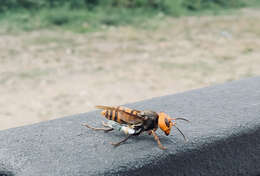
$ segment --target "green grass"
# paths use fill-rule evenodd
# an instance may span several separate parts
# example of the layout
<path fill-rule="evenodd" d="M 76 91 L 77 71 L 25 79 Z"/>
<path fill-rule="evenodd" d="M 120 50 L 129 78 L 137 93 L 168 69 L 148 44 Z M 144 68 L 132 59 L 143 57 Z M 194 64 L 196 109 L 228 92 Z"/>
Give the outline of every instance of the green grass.
<path fill-rule="evenodd" d="M 95 10 L 79 9 L 70 9 L 66 7 L 61 7 L 63 8 L 47 9 L 45 8 L 38 11 L 11 11 L 4 13 L 0 14 L 0 18 L 1 32 L 8 32 L 29 31 L 46 28 L 51 29 L 56 28 L 60 28 L 71 31 L 78 32 L 85 32 L 94 31 L 105 28 L 110 26 L 129 25 L 137 25 L 141 23 L 147 19 L 152 18 L 158 13 L 152 10 L 134 9 L 118 8 L 110 9 L 106 9 L 96 8 Z"/>
<path fill-rule="evenodd" d="M 142 6 L 142 5 L 129 8 L 129 4 L 120 4 L 116 6 L 108 6 L 100 5 L 93 8 L 79 7 L 81 8 L 72 8 L 66 4 L 59 7 L 48 8 L 46 7 L 31 9 L 20 8 L 16 9 L 11 9 L 0 12 L 0 32 L 9 32 L 29 31 L 41 29 L 55 29 L 55 28 L 77 32 L 86 32 L 100 30 L 104 29 L 110 26 L 129 25 L 138 26 L 148 28 L 149 23 L 145 23 L 151 19 L 160 21 L 166 16 L 200 15 L 207 14 L 215 15 L 225 11 L 231 7 L 240 7 L 244 5 L 253 6 L 260 5 L 259 0 L 247 0 L 248 4 L 239 5 L 235 5 L 231 3 L 227 4 L 225 0 L 219 0 L 222 4 L 222 5 L 214 3 L 202 3 L 204 0 L 158 0 L 157 6 L 151 7 Z M 230 2 L 235 2 L 241 0 L 230 0 Z M 129 1 L 121 1 L 125 3 Z"/>
<path fill-rule="evenodd" d="M 250 7 L 252 7 L 259 8 L 260 6 L 260 1 L 258 0 L 248 0 L 247 2 L 246 0 L 246 5 Z"/>

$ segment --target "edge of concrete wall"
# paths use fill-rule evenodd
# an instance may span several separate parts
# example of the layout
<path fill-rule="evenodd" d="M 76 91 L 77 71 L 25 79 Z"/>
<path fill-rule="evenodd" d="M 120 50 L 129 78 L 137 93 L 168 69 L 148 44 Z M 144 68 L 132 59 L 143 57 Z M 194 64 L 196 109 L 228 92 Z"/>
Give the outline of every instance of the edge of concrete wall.
<path fill-rule="evenodd" d="M 161 141 L 168 149 L 164 151 L 160 150 L 151 136 L 143 135 L 131 139 L 124 144 L 115 148 L 108 142 L 121 140 L 125 136 L 117 132 L 104 133 L 92 131 L 82 126 L 83 121 L 95 126 L 101 126 L 101 121 L 105 119 L 100 115 L 99 111 L 94 111 L 31 125 L 0 131 L 0 175 L 10 176 L 46 175 L 50 176 L 71 175 L 77 176 L 86 175 L 175 175 L 179 176 L 190 175 L 219 175 L 244 175 L 255 176 L 260 174 L 260 76 L 224 84 L 156 98 L 127 105 L 137 109 L 151 109 L 159 112 L 163 111 L 172 116 L 184 116 L 190 120 L 190 124 L 179 122 L 178 125 L 188 138 L 189 142 L 184 142 L 180 134 L 174 129 L 168 138 L 158 131 Z"/>

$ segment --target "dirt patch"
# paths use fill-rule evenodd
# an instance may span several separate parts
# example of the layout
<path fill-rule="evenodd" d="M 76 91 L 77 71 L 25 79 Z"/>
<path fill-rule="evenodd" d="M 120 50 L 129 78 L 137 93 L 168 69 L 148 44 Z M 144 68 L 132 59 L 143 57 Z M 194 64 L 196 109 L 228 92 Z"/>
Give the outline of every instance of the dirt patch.
<path fill-rule="evenodd" d="M 251 76 L 260 75 L 260 22 L 260 10 L 244 9 L 235 14 L 218 16 L 168 18 L 160 22 L 154 22 L 153 26 L 158 27 L 149 29 L 139 29 L 127 26 L 116 28 L 110 28 L 106 31 L 86 34 L 77 34 L 61 31 L 52 31 L 44 30 L 27 33 L 22 33 L 14 35 L 4 34 L 0 35 L 0 92 L 1 96 L 0 103 L 0 130 L 18 126 L 52 119 L 68 115 L 86 112 L 94 109 L 94 105 L 100 104 L 105 105 L 118 105 L 150 98 L 174 93 Z"/>

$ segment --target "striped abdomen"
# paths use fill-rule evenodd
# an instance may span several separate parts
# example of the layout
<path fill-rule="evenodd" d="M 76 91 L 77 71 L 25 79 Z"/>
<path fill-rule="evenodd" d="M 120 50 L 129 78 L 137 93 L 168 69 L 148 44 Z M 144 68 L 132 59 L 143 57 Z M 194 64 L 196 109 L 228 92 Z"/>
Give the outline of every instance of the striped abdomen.
<path fill-rule="evenodd" d="M 117 122 L 120 123 L 126 123 L 124 122 L 131 123 L 133 121 L 137 120 L 131 116 L 127 115 L 125 115 L 119 112 L 119 111 L 123 111 L 129 113 L 133 115 L 136 115 L 138 112 L 136 110 L 132 110 L 132 109 L 120 106 L 116 107 L 112 107 L 111 109 L 106 109 L 101 112 L 101 114 L 105 116 L 108 120 L 112 120 Z"/>

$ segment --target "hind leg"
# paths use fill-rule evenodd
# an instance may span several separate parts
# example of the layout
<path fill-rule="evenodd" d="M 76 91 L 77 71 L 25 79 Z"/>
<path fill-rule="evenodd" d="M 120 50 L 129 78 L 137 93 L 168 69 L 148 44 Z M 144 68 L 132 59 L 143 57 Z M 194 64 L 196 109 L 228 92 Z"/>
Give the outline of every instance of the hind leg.
<path fill-rule="evenodd" d="M 103 121 L 102 122 L 102 123 L 104 127 L 108 127 L 111 128 L 108 124 Z"/>
<path fill-rule="evenodd" d="M 132 135 L 128 135 L 127 137 L 120 141 L 116 143 L 110 143 L 114 146 L 117 147 L 118 146 L 129 139 L 131 136 L 134 136 Z"/>
<path fill-rule="evenodd" d="M 88 128 L 92 129 L 96 131 L 101 131 L 108 132 L 113 130 L 113 128 L 96 128 L 92 127 L 85 123 L 86 124 L 81 124 L 84 126 Z"/>

